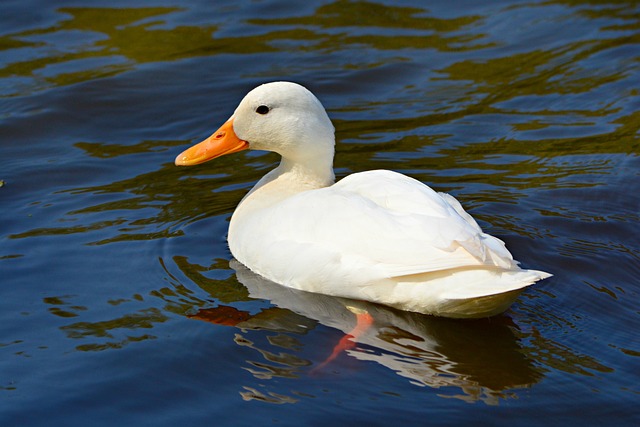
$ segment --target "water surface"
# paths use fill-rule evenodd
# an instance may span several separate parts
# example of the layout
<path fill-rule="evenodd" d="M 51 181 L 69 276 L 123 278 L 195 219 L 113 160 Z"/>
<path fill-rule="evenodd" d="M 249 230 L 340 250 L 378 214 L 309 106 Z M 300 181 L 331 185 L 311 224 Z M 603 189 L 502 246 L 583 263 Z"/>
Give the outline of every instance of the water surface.
<path fill-rule="evenodd" d="M 633 1 L 458 2 L 378 1 L 230 1 L 226 2 L 25 0 L 2 3 L 0 34 L 0 425 L 184 425 L 200 423 L 224 425 L 432 424 L 529 425 L 636 425 L 640 418 L 639 214 L 640 210 L 640 7 Z M 228 219 L 244 193 L 279 160 L 273 153 L 244 152 L 192 168 L 176 168 L 172 160 L 183 148 L 209 135 L 228 117 L 244 94 L 256 85 L 273 80 L 294 80 L 313 90 L 328 110 L 337 130 L 336 176 L 381 167 L 405 173 L 458 198 L 486 231 L 503 239 L 523 267 L 551 271 L 555 276 L 527 290 L 507 313 L 485 321 L 451 321 L 284 289 L 255 276 L 233 260 L 225 243 Z M 374 319 L 374 326 L 355 342 L 344 338 L 355 325 L 354 310 L 367 310 Z M 345 347 L 330 359 L 339 341 Z"/>

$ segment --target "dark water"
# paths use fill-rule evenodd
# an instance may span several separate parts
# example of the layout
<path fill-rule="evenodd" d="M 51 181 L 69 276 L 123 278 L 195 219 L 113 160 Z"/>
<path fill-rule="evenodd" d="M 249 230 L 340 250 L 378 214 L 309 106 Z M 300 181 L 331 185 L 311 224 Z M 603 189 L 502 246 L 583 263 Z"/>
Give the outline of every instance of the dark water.
<path fill-rule="evenodd" d="M 194 1 L 87 1 L 9 0 L 0 9 L 0 426 L 197 425 L 519 425 L 636 425 L 640 420 L 640 230 L 640 7 L 633 1 L 376 2 Z M 457 197 L 490 233 L 502 238 L 523 266 L 549 271 L 556 275 L 525 292 L 507 314 L 487 320 L 461 322 L 403 313 L 375 306 L 289 291 L 262 281 L 233 262 L 224 241 L 229 217 L 242 195 L 278 161 L 274 154 L 242 153 L 193 168 L 177 168 L 171 162 L 184 147 L 207 136 L 229 116 L 243 95 L 259 83 L 281 79 L 302 82 L 321 98 L 337 128 L 337 176 L 374 168 L 396 169 Z M 356 324 L 349 307 L 369 310 L 374 327 L 328 362 L 332 349 Z"/>

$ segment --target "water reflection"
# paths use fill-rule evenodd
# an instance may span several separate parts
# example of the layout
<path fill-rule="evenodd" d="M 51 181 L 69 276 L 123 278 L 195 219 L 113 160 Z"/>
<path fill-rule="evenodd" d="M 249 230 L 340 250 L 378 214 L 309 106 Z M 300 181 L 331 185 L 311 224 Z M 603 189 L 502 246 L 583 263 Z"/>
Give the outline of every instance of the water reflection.
<path fill-rule="evenodd" d="M 267 26 L 304 27 L 312 29 L 355 28 L 362 28 L 366 33 L 348 35 L 344 33 L 322 33 L 319 44 L 312 47 L 314 49 L 340 50 L 349 45 L 364 46 L 382 50 L 423 49 L 433 48 L 444 51 L 459 51 L 489 47 L 489 45 L 472 43 L 484 37 L 480 34 L 466 34 L 456 33 L 482 19 L 480 16 L 467 16 L 445 19 L 428 16 L 423 8 L 394 6 L 364 1 L 355 2 L 340 0 L 320 7 L 314 13 L 308 16 L 264 19 L 249 19 L 250 24 Z M 397 30 L 411 30 L 410 34 L 399 34 Z M 306 51 L 311 47 L 300 47 Z"/>
<path fill-rule="evenodd" d="M 319 7 L 314 13 L 296 18 L 250 18 L 241 24 L 250 28 L 242 37 L 218 35 L 219 25 L 183 25 L 174 23 L 181 14 L 190 14 L 187 9 L 174 7 L 124 8 L 96 7 L 65 7 L 57 9 L 61 20 L 47 28 L 32 29 L 0 36 L 0 51 L 9 59 L 0 71 L 0 78 L 21 79 L 22 84 L 13 84 L 15 90 L 25 86 L 24 79 L 32 80 L 32 87 L 62 86 L 112 76 L 133 69 L 139 64 L 221 54 L 250 54 L 297 50 L 304 52 L 312 50 L 327 52 L 342 50 L 347 46 L 368 46 L 379 50 L 418 49 L 434 48 L 445 51 L 486 48 L 491 44 L 477 44 L 484 35 L 460 32 L 476 23 L 481 17 L 469 16 L 447 19 L 424 16 L 425 10 L 418 8 L 398 7 L 369 2 L 350 2 L 341 0 Z M 376 29 L 366 34 L 335 33 L 327 28 L 351 28 L 355 26 Z M 396 34 L 401 30 L 412 30 L 411 34 Z M 395 32 L 381 33 L 378 29 L 395 30 Z M 10 96 L 18 93 L 2 93 Z"/>
<path fill-rule="evenodd" d="M 191 263 L 184 256 L 173 260 L 185 274 L 221 304 L 211 307 L 211 302 L 196 298 L 182 299 L 180 311 L 187 312 L 189 317 L 219 325 L 238 328 L 234 341 L 240 346 L 254 350 L 260 359 L 246 361 L 246 368 L 257 380 L 321 378 L 353 369 L 344 358 L 374 362 L 391 370 L 414 385 L 438 389 L 441 397 L 452 397 L 471 402 L 481 401 L 487 404 L 496 404 L 501 400 L 516 397 L 518 389 L 531 387 L 540 381 L 548 370 L 558 370 L 574 374 L 591 376 L 593 372 L 607 373 L 613 370 L 590 356 L 578 353 L 567 346 L 546 337 L 526 322 L 518 326 L 508 315 L 475 321 L 457 321 L 399 311 L 368 303 L 303 292 L 279 286 L 256 275 L 234 260 L 229 262 L 242 286 L 238 287 L 231 279 L 218 280 L 207 278 L 204 274 L 212 269 Z M 277 381 L 272 387 L 263 383 L 245 386 L 241 394 L 245 400 L 255 399 L 273 403 L 292 403 L 299 400 L 299 394 L 287 395 L 278 389 Z M 326 342 L 315 344 L 312 332 L 319 324 L 340 331 L 344 337 L 335 341 L 338 354 L 333 354 Z M 253 299 L 268 300 L 272 304 L 259 310 L 243 308 L 233 301 L 249 301 Z M 354 337 L 358 324 L 356 313 L 366 313 L 372 317 L 371 327 Z M 256 331 L 266 331 L 275 335 L 261 335 L 251 338 Z M 167 302 L 174 306 L 176 300 L 169 297 Z M 220 268 L 222 260 L 215 263 Z M 541 310 L 535 309 L 539 318 Z"/>
<path fill-rule="evenodd" d="M 114 309 L 111 314 L 117 313 L 117 317 L 101 320 L 77 320 L 86 317 L 93 318 L 93 316 L 85 314 L 89 307 L 72 304 L 73 295 L 58 296 L 46 297 L 42 301 L 49 306 L 48 311 L 53 315 L 63 318 L 78 318 L 74 321 L 61 326 L 60 330 L 64 332 L 69 339 L 82 341 L 74 347 L 78 351 L 102 351 L 112 349 L 119 349 L 129 344 L 157 338 L 150 331 L 156 324 L 166 322 L 169 318 L 164 312 L 153 306 L 138 309 L 131 311 L 126 308 L 122 311 Z M 144 299 L 139 295 L 135 295 L 128 299 L 108 302 L 113 306 L 126 302 L 136 301 L 140 302 Z"/>
<path fill-rule="evenodd" d="M 373 362 L 392 371 L 412 385 L 437 389 L 440 396 L 457 398 L 469 402 L 496 404 L 505 399 L 516 398 L 520 389 L 534 387 L 550 371 L 561 371 L 574 375 L 587 376 L 614 371 L 594 358 L 548 337 L 534 325 L 545 324 L 551 332 L 554 328 L 575 330 L 576 326 L 559 314 L 547 312 L 537 304 L 535 293 L 520 308 L 526 316 L 517 323 L 507 315 L 476 321 L 463 321 L 438 318 L 400 311 L 368 303 L 303 292 L 279 286 L 256 275 L 234 260 L 229 263 L 235 272 L 235 277 L 221 258 L 206 266 L 195 263 L 182 256 L 175 256 L 168 265 L 164 259 L 158 259 L 164 275 L 164 284 L 145 295 L 134 294 L 129 297 L 109 300 L 109 317 L 95 320 L 94 308 L 75 303 L 75 295 L 46 296 L 43 300 L 51 314 L 66 322 L 59 327 L 69 339 L 80 342 L 75 346 L 77 351 L 101 351 L 119 349 L 127 345 L 159 338 L 153 330 L 176 315 L 208 322 L 217 326 L 238 328 L 234 340 L 237 346 L 254 351 L 254 357 L 246 359 L 243 368 L 256 379 L 256 383 L 244 384 L 240 394 L 244 400 L 259 400 L 272 403 L 294 403 L 312 393 L 305 389 L 325 380 L 355 374 L 362 362 Z M 291 388 L 304 390 L 296 393 L 281 390 L 283 380 L 296 382 Z M 361 323 L 363 313 L 370 320 Z"/>
<path fill-rule="evenodd" d="M 0 70 L 0 77 L 29 77 L 39 82 L 33 86 L 46 85 L 61 86 L 114 75 L 130 70 L 138 64 L 162 61 L 173 61 L 186 58 L 225 52 L 242 53 L 266 52 L 272 50 L 263 38 L 244 37 L 242 42 L 232 43 L 233 39 L 218 40 L 211 36 L 217 30 L 217 26 L 186 26 L 180 25 L 166 28 L 169 17 L 184 9 L 167 7 L 137 8 L 108 8 L 67 7 L 56 10 L 65 17 L 51 27 L 0 36 L 0 51 L 11 49 L 29 49 L 29 54 L 20 51 L 13 53 L 12 57 L 25 59 L 14 60 Z M 66 41 L 65 49 L 56 50 L 47 49 L 52 41 L 59 45 L 62 41 Z"/>
<path fill-rule="evenodd" d="M 512 329 L 517 328 L 508 317 L 476 322 L 453 321 L 393 310 L 372 304 L 297 291 L 277 285 L 254 274 L 237 262 L 232 261 L 238 280 L 248 289 L 250 298 L 266 299 L 276 306 L 267 308 L 253 314 L 225 305 L 200 309 L 190 317 L 218 324 L 237 327 L 240 331 L 265 330 L 278 333 L 269 344 L 294 351 L 302 345 L 288 334 L 305 335 L 319 323 L 351 336 L 357 322 L 355 313 L 368 313 L 372 318 L 372 324 L 361 335 L 349 338 L 350 345 L 345 345 L 342 353 L 361 361 L 373 361 L 392 370 L 415 385 L 436 388 L 451 397 L 494 404 L 501 399 L 510 397 L 514 389 L 531 386 L 540 380 L 543 374 L 524 353 Z M 238 333 L 235 343 L 254 349 L 264 361 L 249 361 L 249 370 L 257 379 L 294 378 L 307 374 L 330 375 L 333 369 L 349 369 L 341 362 L 342 354 L 325 364 L 301 358 L 290 352 L 273 352 L 268 345 L 260 345 Z M 316 350 L 318 359 L 329 358 L 332 349 L 323 347 Z M 259 398 L 267 399 L 262 392 Z"/>

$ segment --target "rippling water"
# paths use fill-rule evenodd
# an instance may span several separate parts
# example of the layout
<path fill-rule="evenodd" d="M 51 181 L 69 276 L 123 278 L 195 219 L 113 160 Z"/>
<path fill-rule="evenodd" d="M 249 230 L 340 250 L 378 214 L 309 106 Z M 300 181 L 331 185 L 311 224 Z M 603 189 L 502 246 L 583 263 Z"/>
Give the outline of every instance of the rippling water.
<path fill-rule="evenodd" d="M 640 310 L 639 306 L 640 244 L 640 8 L 635 1 L 456 2 L 380 1 L 230 1 L 226 2 L 25 0 L 3 2 L 0 24 L 0 425 L 250 425 L 406 424 L 567 425 L 636 425 L 640 420 Z M 302 82 L 319 96 L 337 127 L 336 175 L 377 168 L 398 170 L 457 197 L 488 232 L 502 238 L 523 266 L 552 272 L 555 276 L 527 290 L 506 314 L 481 321 L 454 321 L 400 312 L 368 304 L 291 291 L 262 280 L 233 261 L 225 242 L 228 220 L 236 204 L 257 179 L 278 163 L 276 155 L 257 152 L 228 156 L 195 168 L 175 168 L 172 159 L 186 146 L 205 137 L 229 116 L 244 94 L 259 83 L 280 79 Z M 355 342 L 346 335 L 356 326 L 354 310 L 368 310 L 374 326 Z"/>

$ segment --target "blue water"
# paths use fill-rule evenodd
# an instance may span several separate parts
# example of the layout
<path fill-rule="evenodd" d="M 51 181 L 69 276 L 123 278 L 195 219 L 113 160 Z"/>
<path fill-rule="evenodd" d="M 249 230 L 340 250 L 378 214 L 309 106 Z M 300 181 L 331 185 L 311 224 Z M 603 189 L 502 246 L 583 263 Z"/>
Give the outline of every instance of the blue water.
<path fill-rule="evenodd" d="M 21 0 L 1 3 L 0 28 L 0 426 L 343 425 L 605 425 L 637 425 L 640 421 L 640 284 L 640 7 L 634 1 L 461 2 L 375 1 L 229 1 L 225 2 Z M 338 143 L 335 163 L 337 176 L 375 168 L 394 169 L 456 196 L 487 232 L 502 238 L 523 266 L 552 272 L 555 276 L 527 290 L 506 314 L 480 321 L 454 321 L 396 311 L 368 304 L 291 291 L 262 280 L 233 261 L 225 242 L 228 220 L 239 200 L 278 160 L 274 154 L 247 151 L 191 168 L 176 168 L 172 161 L 180 151 L 212 133 L 231 113 L 244 94 L 259 83 L 288 79 L 304 84 L 320 98 L 335 124 Z M 356 324 L 349 306 L 369 311 L 374 326 L 326 364 L 335 346 Z"/>

